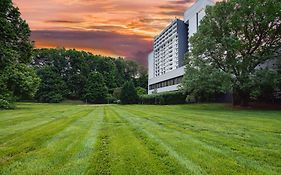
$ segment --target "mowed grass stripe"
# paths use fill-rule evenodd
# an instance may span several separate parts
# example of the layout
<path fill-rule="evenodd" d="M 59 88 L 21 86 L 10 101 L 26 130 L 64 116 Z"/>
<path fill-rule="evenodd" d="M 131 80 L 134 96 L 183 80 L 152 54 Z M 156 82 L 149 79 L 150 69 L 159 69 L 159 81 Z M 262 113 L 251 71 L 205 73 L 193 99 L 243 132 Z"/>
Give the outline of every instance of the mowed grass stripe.
<path fill-rule="evenodd" d="M 204 122 L 211 126 L 206 128 L 206 124 L 194 124 L 192 120 L 188 119 L 184 120 L 183 116 L 179 117 L 178 116 L 172 117 L 168 115 L 170 114 L 162 115 L 156 114 L 152 112 L 143 112 L 133 110 L 139 115 L 142 113 L 146 113 L 145 118 L 149 120 L 155 120 L 158 124 L 167 126 L 174 130 L 177 130 L 192 135 L 205 142 L 219 146 L 219 148 L 223 150 L 225 149 L 233 151 L 240 155 L 243 155 L 247 158 L 251 157 L 253 162 L 256 162 L 257 166 L 255 167 L 260 168 L 258 164 L 265 166 L 269 168 L 275 167 L 279 167 L 280 163 L 279 159 L 281 155 L 279 149 L 280 141 L 279 136 L 280 127 L 275 122 L 274 126 L 271 125 L 264 128 L 270 128 L 270 130 L 274 131 L 273 133 L 263 132 L 259 129 L 253 128 L 248 128 L 242 125 L 238 126 L 237 125 L 229 126 L 213 123 L 208 120 Z M 273 164 L 267 165 L 263 158 L 269 156 L 276 159 Z M 260 123 L 259 124 L 259 120 L 256 125 L 260 124 L 260 128 L 264 126 L 264 123 Z M 262 155 L 257 156 L 257 152 Z M 194 115 L 189 113 L 185 115 Z M 202 116 L 193 116 L 199 118 Z M 218 130 L 218 128 L 222 128 L 222 130 Z M 228 116 L 224 119 L 227 120 Z M 273 113 L 277 113 L 274 110 Z M 247 161 L 246 164 L 250 164 Z M 165 122 L 162 120 L 165 119 Z M 263 162 L 259 161 L 263 160 Z"/>
<path fill-rule="evenodd" d="M 5 141 L 5 137 L 9 138 L 9 141 L 14 136 L 18 136 L 19 133 L 23 133 L 26 131 L 39 126 L 39 127 L 52 121 L 63 116 L 71 114 L 71 113 L 79 111 L 79 109 L 74 107 L 74 108 L 69 109 L 69 107 L 67 108 L 63 107 L 65 108 L 59 110 L 53 109 L 44 110 L 40 112 L 36 112 L 34 113 L 30 112 L 26 112 L 25 117 L 21 117 L 21 119 L 16 122 L 12 121 L 11 123 L 1 122 L 0 135 L 0 139 Z"/>
<path fill-rule="evenodd" d="M 272 122 L 271 124 L 267 124 L 263 122 L 257 121 L 253 124 L 257 127 L 250 127 L 246 124 L 248 123 L 247 119 L 243 119 L 243 124 L 236 125 L 238 124 L 234 123 L 233 125 L 216 122 L 213 122 L 209 120 L 203 120 L 199 122 L 193 122 L 200 118 L 205 118 L 208 114 L 209 118 L 213 118 L 213 115 L 210 115 L 209 112 L 203 115 L 195 115 L 189 111 L 187 114 L 178 116 L 172 116 L 168 113 L 164 115 L 160 115 L 157 113 L 152 112 L 148 112 L 149 110 L 145 112 L 137 110 L 134 110 L 134 113 L 141 114 L 149 120 L 153 120 L 164 124 L 168 124 L 172 129 L 181 130 L 189 134 L 192 134 L 197 137 L 201 140 L 206 140 L 211 141 L 215 143 L 221 143 L 221 145 L 225 145 L 232 149 L 243 151 L 245 154 L 253 152 L 253 148 L 258 151 L 266 149 L 268 151 L 263 151 L 267 155 L 269 154 L 281 156 L 281 153 L 277 151 L 279 147 L 281 130 L 280 129 L 281 122 L 280 121 L 281 116 L 276 116 L 276 119 L 280 118 L 278 122 Z M 222 116 L 222 118 L 227 121 L 232 116 L 239 115 L 238 111 L 234 111 L 231 115 Z M 241 149 L 235 147 L 237 142 L 240 143 L 244 143 L 245 147 L 239 148 Z M 225 141 L 232 141 L 227 146 Z M 254 158 L 258 157 L 254 153 L 252 156 Z M 194 118 L 189 119 L 190 115 Z M 272 111 L 272 113 L 276 113 L 276 111 Z M 198 132 L 202 133 L 204 134 L 198 134 Z M 254 116 L 250 117 L 254 119 Z M 257 144 L 260 147 L 256 147 Z M 268 112 L 271 114 L 271 111 Z"/>
<path fill-rule="evenodd" d="M 115 174 L 253 174 L 280 174 L 281 170 L 281 127 L 281 111 L 261 111 L 232 109 L 218 104 L 160 106 L 132 105 L 128 106 L 118 105 L 87 105 L 19 103 L 19 109 L 8 111 L 0 111 L 0 139 L 0 174 Z"/>
<path fill-rule="evenodd" d="M 133 115 L 132 119 L 134 123 L 139 123 L 141 126 L 146 127 L 149 132 L 147 133 L 156 133 L 161 136 L 169 142 L 180 151 L 180 147 L 188 148 L 190 149 L 182 149 L 183 150 L 181 154 L 182 155 L 189 152 L 195 156 L 195 161 L 202 165 L 206 164 L 207 171 L 212 172 L 216 169 L 220 171 L 220 168 L 215 167 L 222 165 L 221 167 L 229 167 L 229 170 L 234 169 L 239 172 L 239 168 L 245 171 L 256 171 L 256 173 L 260 172 L 261 173 L 271 174 L 274 172 L 271 170 L 278 170 L 278 165 L 270 165 L 263 162 L 257 161 L 256 159 L 252 159 L 247 156 L 235 151 L 230 147 L 221 146 L 214 143 L 209 143 L 205 140 L 201 138 L 194 138 L 192 133 L 189 131 L 185 132 L 186 128 L 183 129 L 177 126 L 172 124 L 174 122 L 167 122 L 163 120 L 164 116 L 160 117 L 142 115 L 147 112 L 142 112 L 138 111 L 136 115 L 131 109 L 125 109 Z M 178 143 L 174 142 L 177 138 L 183 142 Z M 210 160 L 214 164 L 208 167 L 210 163 L 207 161 Z M 194 135 L 202 135 L 200 134 L 195 132 Z M 171 133 L 171 139 L 167 136 Z M 175 135 L 178 137 L 173 139 L 173 135 Z M 274 156 L 278 159 L 278 154 Z M 188 157 L 192 157 L 192 155 L 187 155 Z M 217 161 L 217 165 L 214 165 L 216 161 Z M 276 153 L 279 150 L 274 150 Z M 202 157 L 199 156 L 202 152 Z M 232 139 L 227 138 L 228 141 Z M 215 160 L 211 159 L 215 158 Z M 247 169 L 252 168 L 249 170 Z"/>
<path fill-rule="evenodd" d="M 12 161 L 13 160 L 14 161 L 19 159 L 24 156 L 28 153 L 33 151 L 41 147 L 43 143 L 52 138 L 53 136 L 61 131 L 72 123 L 79 119 L 80 117 L 85 115 L 89 113 L 90 111 L 89 109 L 85 110 L 81 109 L 81 111 L 75 112 L 72 111 L 72 114 L 64 115 L 44 125 L 39 127 L 39 126 L 29 130 L 10 140 L 6 140 L 6 142 L 1 143 L 0 148 L 0 165 L 6 164 Z"/>
<path fill-rule="evenodd" d="M 247 110 L 243 110 L 233 109 L 222 104 L 195 105 L 189 104 L 191 105 L 185 105 L 163 106 L 158 106 L 156 111 L 154 106 L 144 105 L 138 106 L 140 105 L 133 105 L 128 109 L 135 110 L 150 113 L 156 113 L 161 116 L 170 116 L 180 118 L 191 119 L 194 121 L 200 121 L 207 120 L 213 123 L 228 125 L 226 124 L 233 125 L 233 124 L 238 126 L 242 124 L 250 128 L 257 128 L 262 126 L 258 124 L 262 123 L 261 122 L 265 125 L 270 126 L 273 124 L 277 125 L 280 121 L 281 116 L 279 111 L 263 111 Z M 122 108 L 127 107 L 121 106 Z M 199 118 L 196 116 L 200 116 Z M 278 123 L 274 123 L 274 121 Z"/>
<path fill-rule="evenodd" d="M 245 124 L 233 124 L 233 125 L 216 122 L 211 122 L 210 120 L 206 120 L 196 121 L 196 119 L 201 118 L 205 118 L 200 115 L 195 115 L 192 113 L 185 114 L 185 116 L 182 115 L 178 116 L 173 116 L 169 115 L 169 113 L 162 115 L 158 113 L 150 112 L 144 112 L 139 110 L 127 109 L 136 114 L 141 115 L 147 119 L 156 121 L 161 123 L 165 119 L 165 123 L 170 125 L 168 126 L 176 126 L 172 129 L 180 129 L 186 132 L 190 131 L 189 135 L 190 134 L 194 134 L 198 136 L 197 132 L 201 132 L 208 131 L 209 134 L 213 134 L 225 138 L 226 136 L 229 141 L 229 138 L 238 142 L 246 142 L 250 146 L 256 145 L 256 142 L 261 140 L 264 144 L 265 138 L 267 142 L 271 143 L 267 148 L 270 152 L 274 151 L 273 154 L 277 153 L 273 150 L 279 147 L 279 138 L 281 133 L 280 129 L 281 121 L 272 123 L 274 124 L 267 125 L 262 122 L 262 124 L 258 121 L 255 123 L 256 127 L 250 127 L 246 124 L 247 120 L 244 121 Z M 213 137 L 208 135 L 205 139 L 212 138 L 216 138 L 216 141 L 220 142 L 223 139 L 219 137 Z M 224 120 L 228 120 L 232 116 L 228 115 L 224 116 Z M 206 112 L 203 116 L 207 116 Z M 191 116 L 195 119 L 189 118 Z M 211 114 L 210 118 L 213 118 Z"/>
<path fill-rule="evenodd" d="M 58 120 L 69 118 L 69 116 L 70 116 L 76 113 L 82 112 L 86 109 L 73 108 L 67 107 L 69 108 L 64 108 L 64 110 L 63 111 L 58 113 L 56 112 L 52 112 L 52 110 L 50 109 L 46 116 L 42 116 L 42 122 L 36 122 L 35 120 L 35 123 L 30 125 L 25 125 L 19 128 L 15 127 L 13 129 L 9 130 L 5 129 L 4 132 L 2 131 L 0 145 L 8 141 L 10 142 L 14 140 L 17 140 L 17 138 L 22 138 L 23 135 L 27 133 L 25 132 L 31 132 L 34 130 L 39 129 L 42 127 L 51 123 L 55 123 Z M 40 119 L 40 115 L 35 117 L 39 117 Z M 28 115 L 29 115 L 29 113 L 25 114 Z M 14 132 L 17 131 L 19 132 Z"/>
<path fill-rule="evenodd" d="M 76 139 L 80 140 L 76 143 L 75 148 L 69 156 L 65 164 L 61 164 L 61 166 L 56 168 L 53 168 L 56 170 L 51 173 L 54 174 L 68 174 L 68 175 L 72 174 L 76 175 L 81 174 L 85 174 L 89 166 L 91 166 L 90 161 L 91 156 L 95 150 L 95 147 L 97 139 L 101 126 L 104 115 L 104 112 L 103 107 L 94 107 L 97 108 L 97 109 L 90 113 L 79 125 L 79 129 L 85 131 L 83 134 L 79 133 L 80 137 Z M 85 123 L 90 123 L 90 127 L 84 128 L 88 125 Z"/>
<path fill-rule="evenodd" d="M 86 109 L 88 113 L 83 114 L 79 119 L 69 125 L 63 130 L 56 134 L 50 139 L 45 142 L 40 148 L 27 154 L 21 159 L 17 161 L 10 165 L 10 167 L 19 167 L 10 172 L 6 171 L 5 174 L 22 174 L 38 174 L 38 172 L 42 172 L 44 174 L 68 174 L 73 173 L 72 171 L 73 169 L 77 171 L 81 170 L 82 166 L 86 166 L 87 161 L 85 156 L 80 159 L 77 157 L 84 149 L 85 145 L 84 143 L 86 138 L 89 139 L 89 131 L 94 127 L 93 125 L 99 124 L 98 121 L 101 116 L 98 117 L 96 107 L 91 109 Z M 75 159 L 75 161 L 72 160 Z"/>
<path fill-rule="evenodd" d="M 61 106 L 56 108 L 52 105 L 46 104 L 35 104 L 37 105 L 31 104 L 19 103 L 16 109 L 14 110 L 7 110 L 1 111 L 1 114 L 0 121 L 2 125 L 2 122 L 17 120 L 24 118 L 26 121 L 28 117 L 29 119 L 30 114 L 32 115 L 35 114 L 43 114 L 50 111 L 54 112 L 55 111 L 61 111 L 63 112 L 65 110 L 61 107 L 65 107 L 65 105 L 59 105 Z M 29 115 L 27 115 L 28 113 Z"/>
<path fill-rule="evenodd" d="M 143 125 L 143 123 L 138 123 L 138 121 L 133 120 L 132 117 L 135 117 L 131 114 L 129 113 L 124 110 L 120 110 L 120 108 L 113 108 L 118 114 L 121 117 L 125 120 L 137 130 L 143 134 L 143 136 L 147 137 L 150 140 L 154 142 L 158 145 L 160 145 L 160 147 L 166 151 L 163 151 L 169 155 L 169 156 L 175 160 L 191 174 L 207 174 L 200 166 L 196 164 L 186 157 L 181 156 L 174 148 L 154 133 L 153 132 L 149 132 Z"/>
<path fill-rule="evenodd" d="M 136 105 L 130 106 L 129 110 L 134 110 L 140 112 L 145 112 L 154 115 L 158 116 L 171 117 L 176 117 L 176 119 L 190 119 L 195 122 L 197 121 L 200 122 L 206 120 L 210 121 L 211 123 L 215 123 L 219 126 L 234 125 L 239 126 L 243 125 L 248 127 L 246 128 L 258 128 L 268 126 L 268 130 L 272 129 L 272 125 L 279 126 L 281 117 L 280 112 L 276 111 L 266 111 L 242 110 L 232 109 L 221 104 L 209 104 L 209 108 L 205 107 L 201 110 L 197 110 L 196 105 L 190 105 L 168 106 L 159 106 L 156 111 L 154 106 L 140 106 Z M 260 125 L 261 121 L 264 125 Z"/>
<path fill-rule="evenodd" d="M 97 148 L 95 153 L 92 159 L 92 164 L 93 166 L 89 168 L 88 174 L 191 174 L 183 168 L 160 147 L 156 144 L 152 144 L 144 135 L 135 131 L 135 128 L 130 125 L 126 120 L 124 120 L 110 108 L 107 106 L 105 109 L 105 113 L 104 124 L 99 137 L 97 144 Z"/>

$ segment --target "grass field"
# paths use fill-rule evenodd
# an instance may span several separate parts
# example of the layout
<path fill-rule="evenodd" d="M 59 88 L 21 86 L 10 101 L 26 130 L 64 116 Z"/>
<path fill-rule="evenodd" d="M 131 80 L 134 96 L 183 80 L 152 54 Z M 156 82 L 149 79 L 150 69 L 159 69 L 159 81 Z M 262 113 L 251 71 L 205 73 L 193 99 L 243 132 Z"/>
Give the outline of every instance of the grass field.
<path fill-rule="evenodd" d="M 63 104 L 53 105 L 20 103 L 17 110 L 5 111 L 0 111 L 0 174 L 45 174 L 118 174 L 122 175 L 129 174 L 212 174 L 281 174 L 281 111 L 260 111 L 231 109 L 218 104 L 163 106 L 144 106 L 138 105 L 128 106 L 106 105 L 94 106 Z"/>

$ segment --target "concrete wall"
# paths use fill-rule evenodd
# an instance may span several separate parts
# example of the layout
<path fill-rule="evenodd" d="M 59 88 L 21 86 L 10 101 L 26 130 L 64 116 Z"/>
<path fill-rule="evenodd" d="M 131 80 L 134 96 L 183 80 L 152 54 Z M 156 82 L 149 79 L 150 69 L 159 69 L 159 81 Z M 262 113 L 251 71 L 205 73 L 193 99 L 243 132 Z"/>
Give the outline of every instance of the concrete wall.
<path fill-rule="evenodd" d="M 150 54 L 149 52 L 148 59 L 148 79 L 150 79 L 154 77 L 154 58 L 153 54 L 154 54 L 152 51 Z"/>
<path fill-rule="evenodd" d="M 184 55 L 186 52 L 188 47 L 188 43 L 187 26 L 182 20 L 176 19 L 172 21 L 170 25 L 163 30 L 160 35 L 159 35 L 155 38 L 153 46 L 154 56 L 154 77 L 159 76 L 178 68 L 182 66 L 183 65 Z"/>
<path fill-rule="evenodd" d="M 148 85 L 154 84 L 167 80 L 171 79 L 176 77 L 183 76 L 185 72 L 185 68 L 184 66 L 169 72 L 163 75 L 156 77 L 153 78 L 148 80 Z M 179 84 L 177 85 L 176 85 L 160 88 L 157 89 L 157 92 L 161 92 L 170 91 L 178 90 L 178 88 Z M 155 91 L 153 90 L 148 90 L 148 94 L 151 94 Z"/>
<path fill-rule="evenodd" d="M 277 69 L 278 67 L 278 58 L 273 58 L 275 59 L 271 59 L 266 61 L 262 64 L 260 64 L 254 69 L 267 69 L 265 68 L 272 69 Z"/>
<path fill-rule="evenodd" d="M 165 87 L 159 88 L 155 90 L 150 90 L 149 89 L 148 94 L 153 94 L 156 90 L 156 93 L 166 92 L 171 91 L 175 91 L 179 89 L 180 84 L 176 84 L 178 85 L 174 85 Z"/>
<path fill-rule="evenodd" d="M 190 38 L 195 33 L 198 31 L 198 28 L 200 24 L 200 22 L 203 18 L 205 15 L 205 10 L 206 6 L 210 5 L 214 5 L 215 3 L 211 0 L 198 0 L 195 4 L 185 11 L 184 16 L 184 22 L 189 25 L 188 37 Z M 190 45 L 189 46 L 190 48 Z"/>

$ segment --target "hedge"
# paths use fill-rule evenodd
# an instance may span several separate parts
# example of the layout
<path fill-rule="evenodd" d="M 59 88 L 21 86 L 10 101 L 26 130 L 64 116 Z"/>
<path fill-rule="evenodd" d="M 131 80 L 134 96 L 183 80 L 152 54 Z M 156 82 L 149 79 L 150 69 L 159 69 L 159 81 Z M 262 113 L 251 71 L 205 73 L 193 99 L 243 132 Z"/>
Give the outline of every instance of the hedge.
<path fill-rule="evenodd" d="M 172 92 L 167 92 L 154 94 L 148 95 L 141 95 L 139 99 L 139 103 L 142 104 L 146 104 L 161 105 L 178 104 L 185 104 L 186 95 L 184 92 L 180 91 L 174 91 Z"/>

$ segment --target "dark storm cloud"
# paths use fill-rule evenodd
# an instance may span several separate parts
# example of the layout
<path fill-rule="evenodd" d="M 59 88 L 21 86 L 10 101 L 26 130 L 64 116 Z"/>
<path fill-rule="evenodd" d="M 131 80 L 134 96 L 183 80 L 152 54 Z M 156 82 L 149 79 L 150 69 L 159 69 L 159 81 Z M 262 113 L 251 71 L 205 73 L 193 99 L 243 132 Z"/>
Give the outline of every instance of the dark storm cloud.
<path fill-rule="evenodd" d="M 44 22 L 49 23 L 64 23 L 77 24 L 82 22 L 83 21 L 79 21 L 65 20 L 48 20 Z"/>
<path fill-rule="evenodd" d="M 147 63 L 147 56 L 152 47 L 152 42 L 144 39 L 143 40 L 143 36 L 135 35 L 128 35 L 120 34 L 112 32 L 96 31 L 55 31 L 41 30 L 37 31 L 32 31 L 32 40 L 33 40 L 44 45 L 49 45 L 53 47 L 79 48 L 85 48 L 91 50 L 101 50 L 107 52 L 107 51 L 115 54 L 123 56 L 129 59 L 135 60 L 144 65 L 148 64 Z"/>
<path fill-rule="evenodd" d="M 184 5 L 188 3 L 192 3 L 196 1 L 194 0 L 171 0 L 170 2 L 169 0 L 169 4 L 175 4 Z"/>

